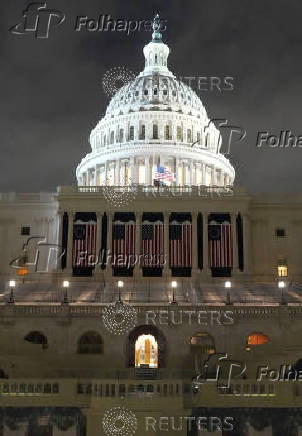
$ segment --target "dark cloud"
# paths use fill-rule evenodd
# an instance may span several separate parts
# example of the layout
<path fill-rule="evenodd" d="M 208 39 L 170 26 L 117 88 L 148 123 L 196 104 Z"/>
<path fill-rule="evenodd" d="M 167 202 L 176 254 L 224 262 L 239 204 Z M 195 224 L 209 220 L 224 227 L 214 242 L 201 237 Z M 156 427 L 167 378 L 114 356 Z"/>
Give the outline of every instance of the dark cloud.
<path fill-rule="evenodd" d="M 22 20 L 22 11 L 29 2 L 5 0 L 0 6 L 1 46 L 0 105 L 1 117 L 0 191 L 38 191 L 55 190 L 56 186 L 75 183 L 75 167 L 89 150 L 88 135 L 105 110 L 108 100 L 101 87 L 101 76 L 111 67 L 122 66 L 138 72 L 143 68 L 142 47 L 150 40 L 150 33 L 142 31 L 127 36 L 122 32 L 75 32 L 73 28 L 78 14 L 96 18 L 101 14 L 110 14 L 113 18 L 148 19 L 157 11 L 168 21 L 168 29 L 163 36 L 171 48 L 170 64 L 177 76 L 234 76 L 234 91 L 198 91 L 210 116 L 228 119 L 230 123 L 244 127 L 248 134 L 243 142 L 232 147 L 232 156 L 240 174 L 239 181 L 255 192 L 299 192 L 302 179 L 300 167 L 302 148 L 288 149 L 256 148 L 257 131 L 265 130 L 278 134 L 282 130 L 290 129 L 297 134 L 302 134 L 300 119 L 301 80 L 302 60 L 301 56 L 302 30 L 300 23 L 302 4 L 297 0 L 284 2 L 240 0 L 194 0 L 136 1 L 68 1 L 48 0 L 47 7 L 65 12 L 67 21 L 52 32 L 49 39 L 35 39 L 32 35 L 18 36 L 9 33 L 9 28 Z"/>

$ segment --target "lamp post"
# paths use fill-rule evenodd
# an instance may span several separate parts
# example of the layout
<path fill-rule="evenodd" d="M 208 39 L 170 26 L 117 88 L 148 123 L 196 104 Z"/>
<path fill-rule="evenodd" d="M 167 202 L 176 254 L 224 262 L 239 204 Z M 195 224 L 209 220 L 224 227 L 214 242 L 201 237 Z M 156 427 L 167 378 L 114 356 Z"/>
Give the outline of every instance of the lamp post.
<path fill-rule="evenodd" d="M 15 280 L 11 280 L 9 281 L 10 293 L 8 303 L 10 304 L 14 304 L 15 300 L 14 299 L 14 288 L 16 287 L 16 283 Z"/>
<path fill-rule="evenodd" d="M 124 286 L 124 282 L 120 280 L 121 281 L 118 281 L 117 285 L 118 287 L 119 297 L 118 301 L 121 302 L 121 288 L 125 287 Z"/>
<path fill-rule="evenodd" d="M 64 293 L 63 300 L 63 304 L 68 304 L 68 291 L 67 291 L 70 285 L 70 282 L 66 280 L 64 281 L 63 282 Z"/>
<path fill-rule="evenodd" d="M 284 299 L 284 289 L 286 286 L 286 285 L 285 281 L 281 280 L 279 281 L 278 282 L 278 288 L 281 289 L 281 300 L 280 304 L 282 305 L 286 305 L 286 301 Z"/>
<path fill-rule="evenodd" d="M 176 303 L 175 296 L 175 290 L 177 287 L 177 283 L 176 281 L 172 281 L 171 285 L 172 287 L 172 303 L 176 304 L 174 303 Z"/>

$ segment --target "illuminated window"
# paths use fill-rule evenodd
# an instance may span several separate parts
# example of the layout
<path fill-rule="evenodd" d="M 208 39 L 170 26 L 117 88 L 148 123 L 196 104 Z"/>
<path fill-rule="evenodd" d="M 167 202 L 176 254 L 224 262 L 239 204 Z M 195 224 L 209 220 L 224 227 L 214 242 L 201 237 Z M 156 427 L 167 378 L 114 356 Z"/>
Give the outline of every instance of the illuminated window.
<path fill-rule="evenodd" d="M 287 265 L 284 264 L 280 265 L 282 264 L 278 265 L 278 277 L 287 277 L 288 275 L 288 269 Z"/>
<path fill-rule="evenodd" d="M 268 342 L 268 337 L 265 335 L 261 333 L 255 333 L 250 335 L 249 334 L 247 344 L 250 345 L 257 346 L 255 345 L 260 345 L 264 344 Z"/>
<path fill-rule="evenodd" d="M 153 368 L 158 368 L 158 345 L 156 340 L 153 335 L 143 335 L 145 334 L 139 336 L 135 343 L 135 366 L 138 367 L 143 366 L 147 366 Z"/>

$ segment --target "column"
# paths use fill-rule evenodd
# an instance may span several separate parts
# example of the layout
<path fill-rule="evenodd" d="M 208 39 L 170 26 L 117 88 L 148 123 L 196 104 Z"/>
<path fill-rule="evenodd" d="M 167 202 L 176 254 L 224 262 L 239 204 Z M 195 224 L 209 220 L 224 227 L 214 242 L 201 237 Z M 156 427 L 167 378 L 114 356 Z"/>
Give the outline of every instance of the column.
<path fill-rule="evenodd" d="M 134 269 L 135 273 L 138 274 L 140 273 L 140 264 L 141 244 L 141 231 L 142 213 L 140 212 L 136 212 L 135 214 L 136 220 L 136 224 L 135 243 L 135 255 L 136 261 Z"/>
<path fill-rule="evenodd" d="M 131 175 L 130 174 L 131 181 L 130 179 L 130 184 L 134 184 L 138 182 L 136 182 L 135 171 L 135 164 L 134 157 L 130 157 L 129 161 L 131 162 L 129 162 L 130 168 L 130 173 Z"/>
<path fill-rule="evenodd" d="M 106 249 L 107 247 L 106 258 L 106 267 L 104 271 L 106 276 L 110 278 L 111 276 L 112 278 L 112 267 L 113 263 L 112 242 L 112 233 L 113 217 L 113 213 L 111 212 L 107 212 L 106 210 L 107 218 L 107 244 Z M 107 263 L 107 259 L 111 259 L 109 263 Z"/>
<path fill-rule="evenodd" d="M 176 159 L 176 166 L 175 170 L 176 176 L 176 186 L 179 186 L 180 182 L 179 181 L 179 162 L 180 160 L 177 156 Z"/>
<path fill-rule="evenodd" d="M 208 258 L 208 212 L 203 211 L 205 212 L 202 212 L 203 228 L 203 270 L 202 270 L 205 275 L 210 275 L 209 261 Z"/>
<path fill-rule="evenodd" d="M 101 259 L 101 242 L 102 224 L 102 214 L 99 212 L 97 212 L 97 226 L 96 245 L 96 256 L 97 254 L 96 264 L 94 272 L 99 272 L 99 267 Z"/>
<path fill-rule="evenodd" d="M 119 186 L 120 186 L 120 159 L 117 159 L 116 164 L 116 185 Z"/>
<path fill-rule="evenodd" d="M 108 170 L 108 160 L 106 160 L 105 163 L 105 168 L 104 181 L 104 185 L 107 186 Z"/>
<path fill-rule="evenodd" d="M 68 212 L 68 232 L 67 251 L 67 272 L 72 272 L 72 257 L 73 239 L 73 224 L 75 213 L 73 212 Z"/>
<path fill-rule="evenodd" d="M 151 184 L 150 179 L 150 158 L 148 155 L 145 159 L 145 183 L 148 187 Z"/>
<path fill-rule="evenodd" d="M 250 273 L 250 266 L 251 268 L 250 261 L 250 257 L 251 243 L 250 245 L 251 237 L 250 217 L 249 215 L 244 213 L 242 217 L 243 221 L 243 242 L 244 262 L 244 272 L 249 273 Z"/>
<path fill-rule="evenodd" d="M 56 268 L 57 270 L 61 270 L 61 260 L 60 256 L 62 251 L 62 243 L 63 223 L 63 211 L 59 210 L 58 213 L 57 224 L 58 222 L 58 232 L 56 236 L 56 240 L 59 247 L 59 249 L 56 260 Z"/>
<path fill-rule="evenodd" d="M 211 171 L 211 185 L 214 186 L 216 185 L 216 177 L 215 168 L 216 167 L 212 166 Z"/>
<path fill-rule="evenodd" d="M 201 164 L 202 172 L 202 185 L 204 185 L 205 187 L 206 183 L 206 175 L 207 167 L 205 163 L 203 163 Z"/>
<path fill-rule="evenodd" d="M 192 186 L 193 184 L 193 159 L 190 159 L 189 164 L 189 185 Z"/>
<path fill-rule="evenodd" d="M 192 270 L 193 272 L 197 272 L 198 270 L 198 249 L 197 230 L 197 212 L 193 212 L 191 213 L 192 217 Z"/>
<path fill-rule="evenodd" d="M 97 166 L 95 166 L 94 171 L 94 173 L 93 186 L 97 186 Z"/>
<path fill-rule="evenodd" d="M 169 212 L 164 212 L 164 249 L 165 261 L 164 265 L 163 270 L 164 275 L 169 275 L 170 272 L 169 267 L 169 214 L 170 216 Z"/>
<path fill-rule="evenodd" d="M 232 211 L 231 216 L 232 233 L 232 237 L 233 257 L 233 272 L 238 272 L 238 249 L 237 240 L 236 221 L 236 213 Z"/>

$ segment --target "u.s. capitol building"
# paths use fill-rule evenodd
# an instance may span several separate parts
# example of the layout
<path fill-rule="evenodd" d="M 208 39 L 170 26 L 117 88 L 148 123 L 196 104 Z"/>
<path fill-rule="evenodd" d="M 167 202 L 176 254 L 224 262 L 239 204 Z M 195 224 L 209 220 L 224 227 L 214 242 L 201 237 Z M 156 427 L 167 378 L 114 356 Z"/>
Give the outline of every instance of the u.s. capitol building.
<path fill-rule="evenodd" d="M 221 136 L 196 93 L 175 77 L 168 67 L 169 47 L 163 42 L 156 16 L 152 40 L 144 48 L 145 68 L 134 80 L 124 85 L 111 99 L 105 115 L 90 133 L 91 152 L 84 157 L 76 169 L 76 185 L 59 187 L 56 193 L 0 193 L 0 435 L 80 436 L 115 435 L 205 435 L 209 434 L 296 436 L 302 433 L 302 387 L 299 380 L 302 332 L 302 197 L 252 195 L 235 184 L 235 170 L 222 151 Z M 232 361 L 237 366 L 229 378 Z"/>

